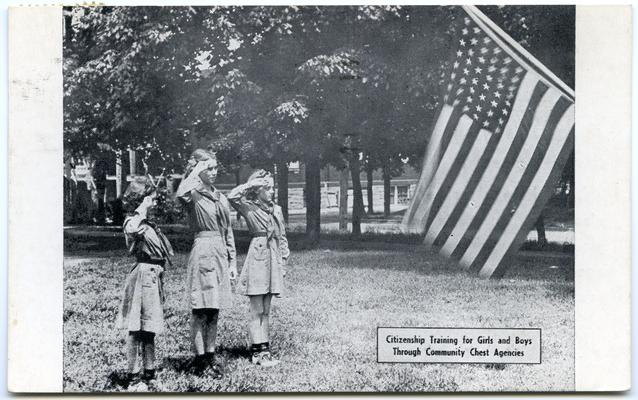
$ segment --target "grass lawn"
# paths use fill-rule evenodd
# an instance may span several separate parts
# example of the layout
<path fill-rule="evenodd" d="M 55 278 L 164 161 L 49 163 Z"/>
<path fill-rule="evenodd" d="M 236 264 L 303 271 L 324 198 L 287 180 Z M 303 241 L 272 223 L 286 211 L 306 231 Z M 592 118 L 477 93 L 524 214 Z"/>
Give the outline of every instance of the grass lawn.
<path fill-rule="evenodd" d="M 271 369 L 256 368 L 248 362 L 246 322 L 247 299 L 235 294 L 233 307 L 221 312 L 218 338 L 220 363 L 226 375 L 219 381 L 190 375 L 189 312 L 185 307 L 184 288 L 186 254 L 179 254 L 165 278 L 167 330 L 157 338 L 157 356 L 161 365 L 158 375 L 160 390 L 173 392 L 194 391 L 472 391 L 572 390 L 574 383 L 574 300 L 573 259 L 568 257 L 538 257 L 533 254 L 518 257 L 502 281 L 487 281 L 470 276 L 416 246 L 411 250 L 358 250 L 320 249 L 293 251 L 287 279 L 288 291 L 284 298 L 273 300 L 271 344 L 283 363 Z M 96 253 L 74 252 L 66 254 L 64 266 L 64 386 L 66 392 L 116 391 L 122 389 L 111 383 L 109 376 L 126 370 L 125 333 L 114 328 L 124 278 L 132 263 L 121 251 Z M 542 329 L 543 363 L 538 365 L 421 364 L 376 364 L 376 326 L 445 327 L 533 327 Z"/>

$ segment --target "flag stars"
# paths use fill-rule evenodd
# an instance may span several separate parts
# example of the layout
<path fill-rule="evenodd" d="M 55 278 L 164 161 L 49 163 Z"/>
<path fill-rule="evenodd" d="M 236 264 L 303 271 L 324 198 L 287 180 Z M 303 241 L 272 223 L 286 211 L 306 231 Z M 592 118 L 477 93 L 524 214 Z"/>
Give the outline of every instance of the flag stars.
<path fill-rule="evenodd" d="M 479 41 L 475 38 L 472 38 L 470 42 L 472 45 L 476 45 L 478 42 Z"/>
<path fill-rule="evenodd" d="M 517 76 L 513 76 L 515 77 L 512 77 L 511 81 L 514 83 L 518 82 L 521 79 Z"/>
<path fill-rule="evenodd" d="M 478 58 L 479 63 L 484 64 L 485 62 L 485 58 L 481 56 L 479 57 Z"/>
<path fill-rule="evenodd" d="M 479 105 L 478 105 L 475 107 L 477 112 L 480 112 L 482 109 L 483 108 Z"/>
<path fill-rule="evenodd" d="M 486 36 L 486 37 L 483 38 L 483 40 L 484 44 L 488 44 L 492 41 L 491 40 L 490 38 Z"/>
<path fill-rule="evenodd" d="M 456 77 L 456 73 L 454 72 L 452 72 L 450 76 L 450 77 L 453 81 Z"/>
<path fill-rule="evenodd" d="M 493 80 L 493 77 L 490 75 L 486 75 L 486 79 L 489 83 L 490 82 Z"/>
<path fill-rule="evenodd" d="M 489 127 L 489 123 L 486 119 L 484 122 L 483 120 L 483 126 L 484 128 L 488 128 Z"/>
<path fill-rule="evenodd" d="M 476 27 L 474 27 L 473 30 L 474 33 L 477 34 L 481 32 L 480 28 Z"/>
<path fill-rule="evenodd" d="M 455 69 L 459 67 L 460 65 L 461 64 L 457 61 L 456 60 L 453 64 L 453 68 Z"/>
<path fill-rule="evenodd" d="M 471 60 L 472 59 L 468 58 L 466 60 L 466 65 L 471 65 Z"/>
<path fill-rule="evenodd" d="M 474 70 L 476 74 L 480 74 L 482 70 L 480 67 L 476 67 Z"/>
<path fill-rule="evenodd" d="M 523 68 L 519 66 L 518 65 L 515 69 L 515 73 L 518 74 L 520 74 L 523 70 Z"/>
<path fill-rule="evenodd" d="M 473 115 L 473 119 L 476 120 L 478 120 L 478 116 L 475 112 Z"/>
<path fill-rule="evenodd" d="M 504 115 L 508 115 L 508 113 L 507 109 L 502 109 L 502 114 Z"/>
<path fill-rule="evenodd" d="M 467 75 L 469 74 L 469 70 L 468 68 L 464 68 L 463 71 L 464 74 Z"/>
<path fill-rule="evenodd" d="M 508 56 L 509 57 L 505 57 L 503 61 L 505 65 L 506 63 L 506 65 L 510 63 L 511 63 L 512 59 Z"/>
<path fill-rule="evenodd" d="M 464 91 L 464 88 L 459 88 L 458 90 L 457 88 L 456 94 L 457 96 L 461 95 Z"/>
<path fill-rule="evenodd" d="M 488 68 L 488 72 L 492 73 L 493 72 L 496 70 L 496 67 L 492 65 L 491 64 Z"/>
<path fill-rule="evenodd" d="M 482 87 L 484 88 L 482 89 L 489 90 L 490 87 L 489 86 L 487 83 L 484 83 Z"/>
<path fill-rule="evenodd" d="M 465 112 L 469 111 L 469 108 L 466 104 L 462 109 L 463 112 Z"/>
<path fill-rule="evenodd" d="M 473 49 L 469 49 L 468 51 L 468 55 L 471 56 L 475 55 L 474 54 L 474 50 Z"/>
<path fill-rule="evenodd" d="M 453 102 L 453 105 L 456 106 L 460 104 L 460 101 L 457 99 L 456 98 Z"/>
<path fill-rule="evenodd" d="M 493 108 L 497 107 L 498 103 L 494 100 L 493 99 L 490 103 Z"/>
<path fill-rule="evenodd" d="M 460 79 L 460 83 L 462 84 L 465 84 L 467 81 L 465 77 L 463 77 Z"/>
<path fill-rule="evenodd" d="M 476 85 L 478 84 L 478 80 L 477 78 L 473 78 L 471 82 L 472 82 L 472 85 Z"/>
<path fill-rule="evenodd" d="M 493 64 L 497 63 L 498 62 L 498 58 L 497 57 L 493 57 L 490 59 L 490 63 Z"/>
<path fill-rule="evenodd" d="M 456 54 L 457 54 L 457 57 L 461 57 L 463 54 L 463 52 L 459 50 Z"/>
<path fill-rule="evenodd" d="M 499 121 L 499 125 L 503 125 L 504 121 L 502 118 L 499 118 L 498 121 Z"/>
<path fill-rule="evenodd" d="M 500 69 L 500 73 L 503 75 L 507 74 L 507 73 L 509 70 L 509 68 L 505 67 L 504 67 Z"/>
<path fill-rule="evenodd" d="M 494 96 L 497 98 L 501 98 L 501 93 L 497 91 L 495 93 L 494 91 Z"/>
<path fill-rule="evenodd" d="M 503 83 L 502 85 L 502 80 L 499 80 L 498 85 L 497 83 L 497 88 L 499 89 L 503 89 L 504 87 Z"/>
<path fill-rule="evenodd" d="M 489 117 L 492 117 L 494 114 L 495 113 L 491 110 L 490 109 L 487 113 L 488 118 Z"/>
<path fill-rule="evenodd" d="M 513 92 L 509 92 L 506 97 L 507 99 L 511 100 L 514 96 Z"/>
<path fill-rule="evenodd" d="M 489 50 L 485 47 L 483 47 L 480 49 L 480 53 L 482 54 L 486 54 L 488 51 Z"/>
<path fill-rule="evenodd" d="M 479 97 L 479 98 L 481 101 L 485 101 L 486 97 L 484 94 L 480 94 Z"/>
<path fill-rule="evenodd" d="M 473 100 L 472 96 L 467 96 L 466 101 L 467 99 L 467 103 L 472 103 L 473 101 Z"/>
<path fill-rule="evenodd" d="M 475 92 L 475 90 L 473 86 L 471 86 L 470 89 L 469 88 L 471 94 L 474 94 Z"/>
<path fill-rule="evenodd" d="M 495 54 L 499 54 L 503 51 L 498 47 L 496 47 L 493 49 L 493 53 Z"/>
<path fill-rule="evenodd" d="M 469 31 L 468 30 L 467 28 L 463 28 L 462 30 L 462 34 L 465 35 L 467 35 Z"/>
<path fill-rule="evenodd" d="M 466 44 L 465 40 L 461 39 L 460 38 L 459 43 L 461 46 L 465 46 Z"/>

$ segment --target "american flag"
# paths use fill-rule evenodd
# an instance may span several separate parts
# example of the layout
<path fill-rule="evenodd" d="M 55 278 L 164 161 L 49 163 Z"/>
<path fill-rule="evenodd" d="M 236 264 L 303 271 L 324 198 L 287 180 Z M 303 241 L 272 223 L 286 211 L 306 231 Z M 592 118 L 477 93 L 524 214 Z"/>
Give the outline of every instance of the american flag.
<path fill-rule="evenodd" d="M 443 101 L 431 135 L 420 178 L 403 222 L 408 231 L 425 233 L 425 243 L 435 248 L 443 255 L 458 260 L 463 267 L 484 277 L 500 277 L 505 272 L 509 255 L 518 249 L 529 233 L 556 184 L 566 160 L 573 149 L 575 116 L 573 91 L 505 33 L 475 7 L 464 6 L 466 13 L 458 36 L 453 60 L 447 72 Z"/>

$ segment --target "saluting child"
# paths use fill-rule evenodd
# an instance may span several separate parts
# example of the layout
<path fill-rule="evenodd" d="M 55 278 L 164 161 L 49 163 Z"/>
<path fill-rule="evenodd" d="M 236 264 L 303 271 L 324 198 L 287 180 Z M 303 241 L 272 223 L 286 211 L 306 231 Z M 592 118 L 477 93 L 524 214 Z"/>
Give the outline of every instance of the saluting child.
<path fill-rule="evenodd" d="M 284 267 L 290 254 L 285 229 L 285 223 L 281 209 L 273 200 L 274 186 L 272 175 L 262 169 L 252 174 L 246 183 L 235 188 L 228 194 L 228 199 L 233 207 L 244 217 L 252 238 L 249 247 L 248 253 L 238 281 L 237 292 L 248 296 L 250 303 L 250 310 L 248 327 L 251 340 L 251 363 L 267 367 L 276 365 L 280 362 L 273 357 L 270 348 L 270 310 L 272 297 L 282 295 L 283 289 Z"/>
<path fill-rule="evenodd" d="M 127 347 L 128 369 L 127 383 L 132 384 L 140 381 L 150 384 L 155 378 L 155 335 L 162 332 L 164 323 L 163 310 L 163 289 L 162 280 L 165 264 L 170 262 L 173 251 L 170 243 L 158 227 L 147 219 L 148 212 L 155 204 L 156 189 L 152 181 L 146 177 L 137 177 L 131 182 L 123 196 L 123 204 L 128 214 L 123 225 L 124 234 L 129 252 L 136 260 L 126 279 L 120 311 L 119 327 L 128 331 Z M 142 373 L 141 374 L 139 359 L 141 354 Z"/>

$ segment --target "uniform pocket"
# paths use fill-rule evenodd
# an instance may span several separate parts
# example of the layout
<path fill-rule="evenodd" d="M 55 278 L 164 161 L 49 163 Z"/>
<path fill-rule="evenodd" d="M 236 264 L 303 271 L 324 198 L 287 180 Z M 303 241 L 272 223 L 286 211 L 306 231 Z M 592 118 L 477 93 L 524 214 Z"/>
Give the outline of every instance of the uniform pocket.
<path fill-rule="evenodd" d="M 266 242 L 265 240 L 259 240 L 257 241 L 253 241 L 253 243 L 251 247 L 252 251 L 252 258 L 257 261 L 263 261 L 267 258 L 269 251 L 267 247 Z"/>

